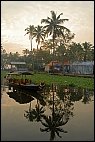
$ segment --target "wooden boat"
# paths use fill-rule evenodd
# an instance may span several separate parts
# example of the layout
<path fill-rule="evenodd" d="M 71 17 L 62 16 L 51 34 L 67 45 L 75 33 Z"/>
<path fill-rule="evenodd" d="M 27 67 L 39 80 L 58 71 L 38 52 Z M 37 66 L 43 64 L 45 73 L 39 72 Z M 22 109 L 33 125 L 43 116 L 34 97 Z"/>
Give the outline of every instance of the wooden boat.
<path fill-rule="evenodd" d="M 44 83 L 41 83 L 38 85 L 31 83 L 31 80 L 26 79 L 24 80 L 22 76 L 22 79 L 12 79 L 12 76 L 17 75 L 23 75 L 21 76 L 25 75 L 26 78 L 26 75 L 34 75 L 32 73 L 28 72 L 11 72 L 13 73 L 9 73 L 7 78 L 9 87 L 14 87 L 18 89 L 21 89 L 31 91 L 39 91 L 43 89 L 45 85 Z"/>
<path fill-rule="evenodd" d="M 41 85 L 31 84 L 25 84 L 27 85 L 14 83 L 9 83 L 9 87 L 13 87 L 13 88 L 22 90 L 23 88 L 23 90 L 32 91 L 41 91 L 44 87 L 44 85 L 39 84 Z"/>

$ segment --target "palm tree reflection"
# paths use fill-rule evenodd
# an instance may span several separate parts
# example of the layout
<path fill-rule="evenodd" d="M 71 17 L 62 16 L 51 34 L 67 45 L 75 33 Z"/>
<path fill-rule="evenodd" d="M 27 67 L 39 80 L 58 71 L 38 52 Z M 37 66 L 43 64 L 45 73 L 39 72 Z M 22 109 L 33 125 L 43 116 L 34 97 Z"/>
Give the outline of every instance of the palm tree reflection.
<path fill-rule="evenodd" d="M 91 92 L 87 89 L 83 89 L 83 97 L 82 101 L 84 104 L 88 104 L 92 101 L 91 97 L 93 96 L 93 92 Z"/>
<path fill-rule="evenodd" d="M 33 121 L 34 119 L 34 118 L 31 107 L 31 103 L 30 101 L 29 111 L 25 111 L 24 116 L 24 118 L 25 116 L 27 120 L 28 118 L 28 121 Z"/>
<path fill-rule="evenodd" d="M 75 89 L 73 88 L 72 90 L 68 88 L 62 88 L 62 86 L 60 87 L 57 86 L 57 87 L 52 84 L 52 87 L 48 90 L 44 90 L 43 97 L 44 95 L 45 102 L 40 95 L 40 98 L 38 94 L 35 94 L 37 102 L 34 109 L 30 106 L 32 105 L 30 101 L 29 111 L 25 111 L 24 117 L 25 116 L 29 121 L 33 121 L 35 120 L 37 122 L 41 122 L 41 123 L 44 127 L 45 128 L 40 128 L 40 131 L 43 132 L 49 132 L 50 134 L 50 140 L 53 141 L 57 135 L 60 139 L 61 137 L 60 133 L 68 133 L 67 131 L 63 129 L 63 126 L 68 123 L 68 122 L 71 116 L 72 118 L 73 116 L 74 102 L 76 101 L 80 101 L 82 99 L 84 103 L 86 103 L 90 101 L 90 98 L 91 94 L 87 92 L 89 91 L 87 90 L 82 91 L 82 89 Z M 45 106 L 47 107 L 51 114 L 47 115 L 49 114 L 46 113 Z"/>
<path fill-rule="evenodd" d="M 53 115 L 51 116 L 45 116 L 43 117 L 45 121 L 46 122 L 41 121 L 42 125 L 43 125 L 47 128 L 41 129 L 43 128 L 40 128 L 41 132 L 47 131 L 45 132 L 50 132 L 50 140 L 54 140 L 55 136 L 55 132 L 61 139 L 61 135 L 60 137 L 59 132 L 63 132 L 66 133 L 68 132 L 59 127 L 64 125 L 69 121 L 65 121 L 65 123 L 62 118 L 63 117 L 55 114 L 53 117 Z"/>
<path fill-rule="evenodd" d="M 68 117 L 65 117 L 64 109 L 61 108 L 63 107 L 57 108 L 57 104 L 55 108 L 55 99 L 54 101 L 55 94 L 53 89 L 53 85 L 52 87 L 52 96 L 53 94 L 52 101 L 52 114 L 49 116 L 44 115 L 43 117 L 43 121 L 41 120 L 42 125 L 46 127 L 47 128 L 42 129 L 44 128 L 40 128 L 41 133 L 42 132 L 46 132 L 44 131 L 49 132 L 50 132 L 50 140 L 54 140 L 54 139 L 57 133 L 57 137 L 58 135 L 61 139 L 61 135 L 60 137 L 59 132 L 62 132 L 67 133 L 67 131 L 66 131 L 62 128 L 60 127 L 64 125 L 68 122 L 68 119 L 69 121 Z M 60 112 L 59 110 L 60 108 Z"/>
<path fill-rule="evenodd" d="M 37 105 L 36 103 L 35 108 L 31 108 L 31 103 L 30 101 L 29 111 L 25 111 L 24 117 L 25 117 L 30 121 L 34 121 L 34 120 L 38 122 L 42 120 L 40 119 L 44 116 L 44 112 L 45 110 L 43 106 L 40 107 L 40 104 L 38 98 L 37 100 Z"/>
<path fill-rule="evenodd" d="M 39 103 L 34 107 L 36 108 L 32 110 L 34 117 L 35 121 L 40 122 L 38 121 L 42 121 L 41 120 L 44 115 L 44 112 L 45 110 L 42 105 L 41 108 Z"/>

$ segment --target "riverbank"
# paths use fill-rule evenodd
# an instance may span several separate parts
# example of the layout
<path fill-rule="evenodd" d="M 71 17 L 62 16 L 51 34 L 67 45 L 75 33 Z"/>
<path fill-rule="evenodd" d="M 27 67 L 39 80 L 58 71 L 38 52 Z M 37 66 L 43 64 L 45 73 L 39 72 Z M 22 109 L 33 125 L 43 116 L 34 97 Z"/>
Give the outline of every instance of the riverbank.
<path fill-rule="evenodd" d="M 62 85 L 73 86 L 85 88 L 92 89 L 94 89 L 94 78 L 85 78 L 81 76 L 82 77 L 74 76 L 68 76 L 52 75 L 45 73 L 35 73 L 32 75 L 27 75 L 26 78 L 29 79 L 31 79 L 32 82 L 39 84 L 39 83 L 44 81 L 46 84 L 51 85 L 52 83 Z M 2 79 L 5 75 L 7 75 L 8 72 L 4 71 L 2 71 L 1 74 L 1 81 Z M 21 77 L 17 77 L 17 78 L 21 78 Z M 25 76 L 23 76 L 24 79 L 25 77 Z"/>

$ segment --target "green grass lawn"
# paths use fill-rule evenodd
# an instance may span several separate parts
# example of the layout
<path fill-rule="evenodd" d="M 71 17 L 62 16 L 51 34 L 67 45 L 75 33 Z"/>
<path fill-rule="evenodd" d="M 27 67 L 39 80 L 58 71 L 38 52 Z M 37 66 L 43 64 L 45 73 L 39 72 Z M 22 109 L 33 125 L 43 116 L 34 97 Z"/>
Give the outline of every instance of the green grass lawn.
<path fill-rule="evenodd" d="M 94 89 L 94 79 L 92 78 L 75 77 L 66 76 L 52 75 L 44 73 L 39 74 L 37 73 L 33 74 L 35 75 L 31 75 L 27 76 L 27 78 L 32 80 L 32 82 L 37 83 L 37 84 L 43 81 L 47 84 L 50 85 L 53 83 L 63 85 L 75 85 L 76 87 L 80 87 L 85 88 Z M 9 72 L 4 71 L 2 72 L 1 73 L 1 79 Z"/>

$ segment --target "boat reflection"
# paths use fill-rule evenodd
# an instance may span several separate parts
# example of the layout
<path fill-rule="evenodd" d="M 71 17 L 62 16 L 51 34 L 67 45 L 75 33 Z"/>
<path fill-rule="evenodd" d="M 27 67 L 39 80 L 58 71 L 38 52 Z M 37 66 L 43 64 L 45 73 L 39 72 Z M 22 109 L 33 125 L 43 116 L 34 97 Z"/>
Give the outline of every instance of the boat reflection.
<path fill-rule="evenodd" d="M 31 90 L 33 91 L 22 90 L 21 88 L 21 90 L 14 87 L 9 87 L 9 90 L 11 90 L 11 92 L 7 92 L 7 93 L 11 99 L 12 97 L 13 99 L 21 104 L 22 103 L 28 103 L 35 99 L 38 99 L 43 106 L 47 105 L 46 104 L 46 103 L 43 96 L 40 92 L 35 91 Z"/>
<path fill-rule="evenodd" d="M 31 101 L 35 99 L 33 97 L 26 94 L 22 92 L 18 91 L 14 91 L 12 92 L 7 92 L 7 94 L 8 94 L 10 98 L 12 98 L 17 102 L 20 104 L 23 104 L 31 102 Z"/>

